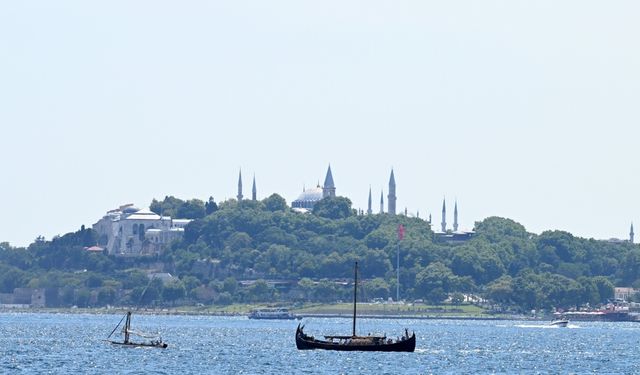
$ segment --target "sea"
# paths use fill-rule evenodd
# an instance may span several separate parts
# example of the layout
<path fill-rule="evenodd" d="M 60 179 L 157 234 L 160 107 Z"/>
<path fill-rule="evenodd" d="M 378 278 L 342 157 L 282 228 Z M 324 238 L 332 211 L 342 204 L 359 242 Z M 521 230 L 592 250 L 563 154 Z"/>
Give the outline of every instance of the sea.
<path fill-rule="evenodd" d="M 400 353 L 301 351 L 296 350 L 294 335 L 298 323 L 305 324 L 305 332 L 316 337 L 331 334 L 350 334 L 352 327 L 350 318 L 306 318 L 302 320 L 253 320 L 243 317 L 138 314 L 134 313 L 131 324 L 134 329 L 149 332 L 158 332 L 169 345 L 167 349 L 147 348 L 129 348 L 112 345 L 104 340 L 122 318 L 122 314 L 36 313 L 0 313 L 0 373 L 7 374 L 309 374 L 608 374 L 640 374 L 638 351 L 640 340 L 640 323 L 626 322 L 572 322 L 565 328 L 548 326 L 546 322 L 507 320 L 359 319 L 357 329 L 360 334 L 385 334 L 389 337 L 401 336 L 405 328 L 416 333 L 417 343 L 415 353 Z"/>

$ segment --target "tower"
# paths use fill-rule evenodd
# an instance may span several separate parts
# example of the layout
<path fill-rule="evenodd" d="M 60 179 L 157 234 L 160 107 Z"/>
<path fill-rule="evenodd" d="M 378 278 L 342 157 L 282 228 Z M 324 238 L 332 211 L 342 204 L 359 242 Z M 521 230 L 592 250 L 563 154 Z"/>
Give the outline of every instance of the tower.
<path fill-rule="evenodd" d="M 443 233 L 446 233 L 446 207 L 445 200 L 443 197 L 442 215 L 441 229 Z"/>
<path fill-rule="evenodd" d="M 335 190 L 336 190 L 333 179 L 331 170 L 330 165 L 329 165 L 322 190 L 323 198 L 328 197 L 335 197 Z"/>
<path fill-rule="evenodd" d="M 633 224 L 632 222 L 630 228 L 629 239 L 630 243 L 634 243 L 634 233 Z"/>
<path fill-rule="evenodd" d="M 388 205 L 388 213 L 394 215 L 396 214 L 396 186 L 393 169 L 392 168 L 389 183 Z"/>
<path fill-rule="evenodd" d="M 384 213 L 384 207 L 383 194 L 383 190 L 381 190 L 380 203 L 380 212 L 379 212 L 380 214 Z"/>
<path fill-rule="evenodd" d="M 256 188 L 255 173 L 253 177 L 252 195 L 252 200 L 255 201 L 257 200 L 257 190 Z"/>
<path fill-rule="evenodd" d="M 367 214 L 370 215 L 372 214 L 372 199 L 371 188 L 370 186 L 368 200 L 368 205 Z"/>
<path fill-rule="evenodd" d="M 456 232 L 458 231 L 458 212 L 457 205 L 457 201 L 456 199 L 454 206 L 454 218 L 453 227 L 453 231 Z"/>
<path fill-rule="evenodd" d="M 239 203 L 241 201 L 243 197 L 242 192 L 242 179 L 241 170 L 239 171 L 238 188 L 237 199 Z"/>

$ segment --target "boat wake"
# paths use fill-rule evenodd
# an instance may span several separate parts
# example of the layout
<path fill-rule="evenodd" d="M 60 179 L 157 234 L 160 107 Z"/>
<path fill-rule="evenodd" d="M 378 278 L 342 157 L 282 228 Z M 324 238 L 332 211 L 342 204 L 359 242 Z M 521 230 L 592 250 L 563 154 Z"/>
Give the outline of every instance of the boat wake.
<path fill-rule="evenodd" d="M 581 328 L 580 326 L 569 324 L 565 327 L 556 326 L 547 324 L 518 324 L 514 326 L 516 327 L 523 328 L 541 328 L 548 329 L 569 328 Z"/>

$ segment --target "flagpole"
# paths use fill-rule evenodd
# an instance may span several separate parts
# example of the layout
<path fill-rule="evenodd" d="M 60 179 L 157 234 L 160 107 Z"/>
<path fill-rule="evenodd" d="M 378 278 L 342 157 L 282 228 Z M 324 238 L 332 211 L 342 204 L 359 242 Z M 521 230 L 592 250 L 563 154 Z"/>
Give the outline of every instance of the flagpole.
<path fill-rule="evenodd" d="M 398 302 L 400 301 L 399 296 L 399 279 L 400 275 L 399 262 L 399 255 L 400 245 L 400 241 L 398 241 L 397 252 L 397 280 L 396 301 Z"/>
<path fill-rule="evenodd" d="M 399 258 L 400 244 L 402 240 L 404 237 L 404 227 L 401 223 L 398 227 L 398 233 L 397 254 L 397 263 L 396 267 L 397 271 L 396 294 L 396 301 L 399 302 L 400 300 L 399 295 L 400 277 Z"/>

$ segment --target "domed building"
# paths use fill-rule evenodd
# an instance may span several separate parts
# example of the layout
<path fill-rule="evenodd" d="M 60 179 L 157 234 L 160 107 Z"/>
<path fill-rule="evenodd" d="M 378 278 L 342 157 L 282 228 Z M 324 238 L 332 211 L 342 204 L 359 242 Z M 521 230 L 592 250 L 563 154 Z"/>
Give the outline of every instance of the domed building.
<path fill-rule="evenodd" d="M 295 208 L 308 210 L 312 210 L 316 202 L 317 202 L 323 198 L 323 189 L 319 185 L 314 188 L 308 189 L 303 189 L 303 191 L 292 203 L 292 208 Z"/>
<path fill-rule="evenodd" d="M 291 206 L 298 211 L 306 212 L 313 209 L 314 205 L 319 201 L 325 197 L 336 197 L 335 192 L 336 190 L 331 171 L 330 165 L 328 168 L 323 187 L 318 184 L 315 188 L 307 189 L 303 189 L 303 192 L 292 202 Z"/>

